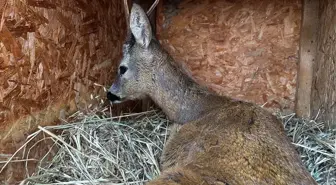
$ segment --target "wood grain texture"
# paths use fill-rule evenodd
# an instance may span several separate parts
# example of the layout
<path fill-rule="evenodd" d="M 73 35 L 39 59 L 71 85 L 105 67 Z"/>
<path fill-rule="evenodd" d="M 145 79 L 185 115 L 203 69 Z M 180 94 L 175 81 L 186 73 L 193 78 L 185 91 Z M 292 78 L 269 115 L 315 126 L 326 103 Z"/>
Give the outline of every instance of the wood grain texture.
<path fill-rule="evenodd" d="M 76 0 L 29 0 L 25 1 L 15 0 L 8 1 L 0 0 L 0 103 L 0 151 L 9 153 L 15 149 L 15 142 L 25 138 L 28 133 L 35 129 L 37 125 L 44 125 L 53 124 L 58 121 L 61 113 L 65 111 L 69 114 L 80 108 L 86 108 L 91 105 L 97 104 L 106 97 L 103 86 L 111 85 L 117 64 L 121 55 L 121 48 L 125 34 L 126 23 L 122 1 L 116 1 L 102 0 L 98 1 Z M 91 94 L 100 95 L 101 99 L 92 98 Z"/>
<path fill-rule="evenodd" d="M 313 117 L 318 114 L 320 115 L 319 119 L 325 122 L 326 126 L 334 128 L 336 127 L 336 108 L 335 104 L 336 98 L 336 67 L 335 69 L 336 56 L 336 1 L 332 0 L 326 0 L 324 1 L 320 1 L 320 15 L 318 27 L 317 44 L 317 51 L 316 62 L 314 66 L 314 71 L 312 91 L 312 98 L 311 103 L 312 109 L 311 111 Z"/>
<path fill-rule="evenodd" d="M 318 13 L 319 0 L 306 0 L 303 5 L 302 22 L 300 42 L 299 64 L 298 68 L 297 85 L 295 108 L 296 114 L 301 117 L 311 118 L 311 97 L 313 74 L 313 68 L 316 61 L 317 34 L 319 20 L 318 17 Z"/>
<path fill-rule="evenodd" d="M 286 0 L 282 1 L 266 0 L 257 1 L 247 0 L 224 1 L 220 0 L 203 1 L 179 0 L 165 0 L 159 7 L 157 26 L 159 39 L 162 44 L 180 64 L 188 68 L 197 81 L 221 94 L 257 103 L 271 110 L 293 110 L 295 98 L 297 69 L 302 7 L 301 1 Z"/>

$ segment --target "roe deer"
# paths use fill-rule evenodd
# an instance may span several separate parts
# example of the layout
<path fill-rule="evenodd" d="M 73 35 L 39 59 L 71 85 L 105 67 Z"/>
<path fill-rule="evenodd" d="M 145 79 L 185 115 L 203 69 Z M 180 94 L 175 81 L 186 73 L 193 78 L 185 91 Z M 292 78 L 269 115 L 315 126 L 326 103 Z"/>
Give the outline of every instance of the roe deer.
<path fill-rule="evenodd" d="M 162 109 L 169 119 L 180 124 L 181 128 L 172 134 L 164 149 L 161 159 L 162 174 L 147 184 L 152 185 L 156 184 L 185 185 L 222 185 L 226 184 L 235 185 L 243 185 L 258 184 L 267 185 L 271 184 L 308 185 L 316 183 L 302 164 L 298 154 L 286 135 L 281 122 L 274 116 L 262 108 L 256 105 L 215 94 L 197 84 L 194 80 L 178 67 L 172 58 L 160 45 L 153 35 L 147 15 L 139 5 L 133 4 L 130 15 L 130 33 L 126 40 L 123 50 L 123 57 L 120 63 L 117 78 L 107 93 L 108 99 L 114 103 L 118 103 L 125 100 L 136 99 L 148 96 Z"/>

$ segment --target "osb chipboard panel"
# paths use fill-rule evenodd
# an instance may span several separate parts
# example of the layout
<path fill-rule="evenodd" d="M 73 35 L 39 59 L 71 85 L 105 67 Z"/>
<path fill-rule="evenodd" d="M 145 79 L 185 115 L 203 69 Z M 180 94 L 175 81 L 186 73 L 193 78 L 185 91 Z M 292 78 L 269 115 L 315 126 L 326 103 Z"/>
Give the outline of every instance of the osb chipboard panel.
<path fill-rule="evenodd" d="M 335 104 L 336 100 L 336 44 L 336 1 L 332 0 L 327 0 L 323 1 L 320 1 L 319 17 L 319 21 L 317 33 L 317 53 L 313 69 L 312 101 L 310 103 L 312 111 L 311 116 L 315 117 L 319 114 L 319 119 L 324 121 L 326 125 L 331 128 L 336 128 L 336 108 Z"/>
<path fill-rule="evenodd" d="M 268 0 L 257 1 L 245 0 L 165 0 L 159 11 L 159 17 L 157 22 L 159 39 L 166 49 L 172 54 L 175 59 L 188 67 L 196 80 L 221 94 L 257 103 L 273 110 L 280 109 L 293 109 L 295 95 L 301 14 L 301 1 L 295 0 L 274 1 Z"/>
<path fill-rule="evenodd" d="M 10 146 L 15 146 L 17 142 L 22 141 L 28 132 L 36 128 L 36 126 L 50 124 L 59 118 L 79 108 L 86 108 L 92 103 L 90 94 L 106 96 L 101 85 L 105 86 L 112 82 L 115 72 L 115 68 L 121 54 L 121 47 L 124 37 L 126 24 L 123 5 L 122 1 L 101 0 L 97 1 L 81 0 L 10 0 L 1 2 L 5 2 L 1 8 L 0 41 L 0 144 L 1 150 Z"/>

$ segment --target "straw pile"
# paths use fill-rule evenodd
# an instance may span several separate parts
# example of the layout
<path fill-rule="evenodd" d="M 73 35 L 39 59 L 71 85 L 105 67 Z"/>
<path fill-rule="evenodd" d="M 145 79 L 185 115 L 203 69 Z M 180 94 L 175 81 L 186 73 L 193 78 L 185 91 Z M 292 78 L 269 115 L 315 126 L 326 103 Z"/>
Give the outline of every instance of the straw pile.
<path fill-rule="evenodd" d="M 70 117 L 72 123 L 56 126 L 39 127 L 38 131 L 28 137 L 25 146 L 35 137 L 43 134 L 43 138 L 38 142 L 45 140 L 49 140 L 53 141 L 49 151 L 56 149 L 59 151 L 54 154 L 50 151 L 39 161 L 37 171 L 32 175 L 27 177 L 22 183 L 27 185 L 38 184 L 94 184 L 111 182 L 114 184 L 142 184 L 160 174 L 159 167 L 159 158 L 162 152 L 163 147 L 169 135 L 169 122 L 161 112 L 153 110 L 146 112 L 127 115 L 116 117 L 111 117 L 108 111 L 104 110 L 86 115 L 79 112 Z M 290 137 L 300 153 L 303 161 L 312 175 L 321 185 L 336 184 L 335 161 L 336 157 L 335 153 L 336 141 L 334 131 L 323 131 L 324 128 L 323 123 L 318 123 L 314 121 L 307 121 L 295 118 L 293 114 L 283 116 L 279 115 L 283 122 L 289 137 Z M 33 143 L 32 147 L 24 149 L 27 151 L 31 150 L 37 143 Z M 25 162 L 33 159 L 22 158 Z M 10 158 L 7 162 L 14 159 Z"/>
<path fill-rule="evenodd" d="M 306 120 L 300 119 L 293 117 L 296 115 L 292 114 L 285 116 L 279 116 L 282 118 L 285 129 L 288 135 L 292 140 L 293 145 L 294 144 L 301 155 L 301 159 L 306 166 L 308 170 L 318 183 L 322 185 L 336 185 L 336 129 L 332 130 L 327 130 L 324 123 L 319 123 L 314 120 Z"/>
<path fill-rule="evenodd" d="M 28 137 L 28 141 L 42 133 L 45 137 L 38 142 L 45 140 L 52 140 L 53 142 L 49 152 L 40 160 L 36 173 L 32 176 L 28 176 L 22 184 L 87 184 L 109 182 L 116 184 L 121 184 L 127 182 L 130 184 L 142 184 L 147 180 L 159 175 L 159 158 L 168 135 L 168 122 L 161 112 L 153 111 L 116 117 L 110 117 L 103 111 L 87 115 L 78 112 L 71 117 L 82 121 L 56 126 L 39 127 L 38 131 Z M 59 149 L 50 161 L 45 160 L 51 155 L 54 148 Z"/>

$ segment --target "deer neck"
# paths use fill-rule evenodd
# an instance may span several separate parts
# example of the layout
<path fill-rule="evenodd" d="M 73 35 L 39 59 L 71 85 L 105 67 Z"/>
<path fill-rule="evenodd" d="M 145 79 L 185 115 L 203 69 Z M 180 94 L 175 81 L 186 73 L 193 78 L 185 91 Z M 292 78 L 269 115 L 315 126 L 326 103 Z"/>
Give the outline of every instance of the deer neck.
<path fill-rule="evenodd" d="M 153 74 L 152 81 L 153 79 L 153 86 L 150 91 L 149 95 L 154 102 L 160 107 L 171 120 L 181 124 L 197 119 L 202 116 L 202 115 L 222 102 L 224 97 L 220 97 L 214 94 L 203 88 L 187 75 L 178 67 L 174 63 L 173 59 L 169 55 L 160 57 L 161 61 L 164 57 L 164 61 L 160 63 L 162 64 L 157 66 Z"/>

